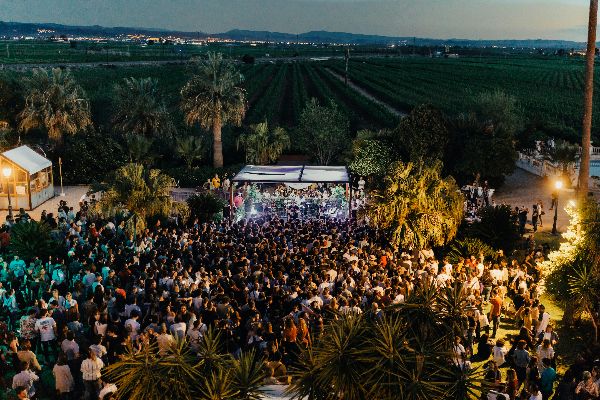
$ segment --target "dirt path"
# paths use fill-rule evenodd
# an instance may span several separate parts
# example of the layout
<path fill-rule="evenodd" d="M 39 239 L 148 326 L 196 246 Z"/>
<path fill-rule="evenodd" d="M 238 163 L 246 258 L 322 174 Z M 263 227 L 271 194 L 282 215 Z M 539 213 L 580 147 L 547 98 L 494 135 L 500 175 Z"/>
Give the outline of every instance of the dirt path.
<path fill-rule="evenodd" d="M 391 113 L 399 117 L 403 117 L 407 115 L 407 113 L 399 110 L 384 102 L 378 99 L 372 95 L 349 80 L 348 82 L 348 86 L 368 99 L 377 104 L 383 107 Z M 344 82 L 344 77 L 329 68 L 325 68 L 331 75 L 343 82 Z"/>

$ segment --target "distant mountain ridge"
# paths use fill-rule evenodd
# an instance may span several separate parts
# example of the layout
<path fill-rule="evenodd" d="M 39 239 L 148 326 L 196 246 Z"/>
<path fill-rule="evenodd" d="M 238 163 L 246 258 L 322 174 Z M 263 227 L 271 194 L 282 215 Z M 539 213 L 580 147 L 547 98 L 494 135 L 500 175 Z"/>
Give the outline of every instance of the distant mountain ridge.
<path fill-rule="evenodd" d="M 51 23 L 32 23 L 6 22 L 0 21 L 0 38 L 7 38 L 27 36 L 44 37 L 65 35 L 70 36 L 92 36 L 115 37 L 134 34 L 153 36 L 175 36 L 188 39 L 201 39 L 209 37 L 241 41 L 246 40 L 285 42 L 297 42 L 374 45 L 413 44 L 420 46 L 440 46 L 445 45 L 467 47 L 488 47 L 492 46 L 505 47 L 534 48 L 584 48 L 586 43 L 564 40 L 528 39 L 502 39 L 498 40 L 452 39 L 419 38 L 409 37 L 397 37 L 339 32 L 319 31 L 312 31 L 299 34 L 265 31 L 259 31 L 235 29 L 222 33 L 209 34 L 201 31 L 193 32 L 170 30 L 154 28 L 118 27 L 64 25 Z M 41 33 L 38 30 L 55 31 Z"/>

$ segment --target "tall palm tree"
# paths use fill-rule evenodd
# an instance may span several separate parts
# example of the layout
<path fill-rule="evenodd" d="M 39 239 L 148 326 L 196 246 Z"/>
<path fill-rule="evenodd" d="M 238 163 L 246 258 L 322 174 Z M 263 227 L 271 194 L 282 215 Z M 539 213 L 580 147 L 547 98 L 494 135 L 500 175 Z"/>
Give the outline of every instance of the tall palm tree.
<path fill-rule="evenodd" d="M 125 134 L 130 133 L 146 136 L 154 136 L 169 135 L 173 133 L 174 127 L 170 115 L 160 94 L 157 80 L 152 78 L 143 78 L 137 79 L 132 77 L 126 78 L 120 83 L 114 86 L 114 103 L 115 109 L 113 117 L 113 125 L 116 130 Z"/>
<path fill-rule="evenodd" d="M 50 71 L 43 69 L 34 69 L 32 75 L 26 82 L 26 91 L 25 106 L 19 116 L 19 129 L 24 132 L 37 128 L 45 129 L 50 140 L 57 144 L 62 144 L 64 134 L 73 135 L 80 131 L 85 129 L 92 125 L 89 102 L 81 86 L 77 84 L 69 71 L 55 68 Z"/>
<path fill-rule="evenodd" d="M 595 60 L 597 19 L 598 7 L 598 0 L 590 0 L 588 30 L 588 36 L 586 58 L 585 90 L 584 93 L 584 108 L 582 128 L 582 153 L 579 174 L 579 183 L 578 188 L 580 196 L 586 196 L 589 185 L 589 173 L 591 138 L 593 103 L 594 64 Z"/>
<path fill-rule="evenodd" d="M 243 77 L 234 66 L 232 62 L 224 59 L 222 54 L 209 52 L 208 59 L 199 62 L 195 74 L 186 84 L 181 91 L 182 101 L 182 109 L 184 113 L 186 124 L 191 125 L 198 123 L 204 129 L 213 131 L 213 147 L 214 167 L 220 169 L 223 165 L 222 136 L 221 131 L 223 126 L 230 123 L 239 127 L 246 112 L 246 100 L 245 91 L 237 85 L 243 81 Z"/>
<path fill-rule="evenodd" d="M 441 178 L 442 165 L 440 161 L 427 165 L 421 161 L 417 163 L 405 163 L 397 162 L 392 164 L 386 177 L 384 188 L 371 193 L 370 200 L 364 211 L 374 225 L 390 231 L 392 239 L 395 243 L 403 246 L 421 248 L 431 245 L 443 245 L 454 237 L 462 220 L 463 210 L 463 198 L 456 183 L 452 177 Z"/>
<path fill-rule="evenodd" d="M 125 134 L 125 146 L 124 150 L 129 156 L 129 161 L 135 163 L 140 163 L 144 165 L 151 165 L 155 159 L 155 155 L 152 151 L 152 147 L 154 139 L 132 133 Z"/>
<path fill-rule="evenodd" d="M 186 136 L 184 137 L 178 137 L 175 142 L 175 150 L 178 155 L 182 158 L 185 163 L 188 170 L 191 170 L 194 161 L 202 159 L 205 152 L 205 148 L 204 143 L 202 137 Z"/>
<path fill-rule="evenodd" d="M 155 169 L 147 169 L 141 164 L 128 163 L 117 170 L 106 181 L 92 190 L 100 190 L 104 192 L 99 204 L 100 209 L 105 213 L 113 214 L 127 210 L 133 218 L 139 229 L 143 228 L 147 218 L 153 216 L 167 216 L 171 209 L 173 203 L 169 193 L 175 185 L 174 179 Z"/>
<path fill-rule="evenodd" d="M 276 162 L 286 148 L 287 150 L 290 146 L 290 138 L 286 131 L 281 127 L 277 127 L 273 129 L 269 129 L 267 121 L 250 126 L 250 131 L 241 135 L 238 139 L 237 144 L 238 148 L 243 147 L 246 152 L 246 162 L 250 164 L 255 164 L 264 165 Z"/>

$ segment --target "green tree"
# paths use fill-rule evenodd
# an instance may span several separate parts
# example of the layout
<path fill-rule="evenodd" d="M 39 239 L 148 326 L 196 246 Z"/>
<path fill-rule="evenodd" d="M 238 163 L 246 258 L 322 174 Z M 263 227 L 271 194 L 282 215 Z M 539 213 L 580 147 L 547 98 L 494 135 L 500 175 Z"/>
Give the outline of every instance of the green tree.
<path fill-rule="evenodd" d="M 472 256 L 478 256 L 491 257 L 496 253 L 493 248 L 479 239 L 477 238 L 465 238 L 465 239 L 453 241 L 449 246 L 450 250 L 447 255 L 447 257 L 450 263 L 455 264 Z"/>
<path fill-rule="evenodd" d="M 427 164 L 422 161 L 417 163 L 405 163 L 397 162 L 392 164 L 387 175 L 384 179 L 383 189 L 374 191 L 370 195 L 370 200 L 367 204 L 365 212 L 374 225 L 389 231 L 393 242 L 402 246 L 420 248 L 445 244 L 455 236 L 462 220 L 464 199 L 452 177 L 441 177 L 441 171 L 442 167 L 439 161 Z"/>
<path fill-rule="evenodd" d="M 19 116 L 19 130 L 26 132 L 32 129 L 42 129 L 46 131 L 50 140 L 56 144 L 62 144 L 64 135 L 72 135 L 85 130 L 92 125 L 89 102 L 83 89 L 77 84 L 68 70 L 56 68 L 49 71 L 42 69 L 34 69 L 31 77 L 26 80 L 26 86 L 25 105 Z"/>
<path fill-rule="evenodd" d="M 503 129 L 501 125 L 496 125 L 480 121 L 475 114 L 461 115 L 455 119 L 452 126 L 452 136 L 445 159 L 446 171 L 457 177 L 460 181 L 471 181 L 476 176 L 480 176 L 494 185 L 502 184 L 504 177 L 515 169 L 515 163 L 518 156 L 514 146 L 514 135 L 510 131 Z"/>
<path fill-rule="evenodd" d="M 167 216 L 172 207 L 172 200 L 170 194 L 171 189 L 175 186 L 174 180 L 157 169 L 147 169 L 141 164 L 130 163 L 121 167 L 109 176 L 106 182 L 94 188 L 94 190 L 100 190 L 104 192 L 98 206 L 102 212 L 112 215 L 126 210 L 134 218 L 130 223 L 136 223 L 138 229 L 142 229 L 145 225 L 147 218 L 157 216 Z"/>
<path fill-rule="evenodd" d="M 169 136 L 173 134 L 174 128 L 170 114 L 167 109 L 160 93 L 157 80 L 152 78 L 143 78 L 137 79 L 132 77 L 130 78 L 124 78 L 121 83 L 115 85 L 113 97 L 114 101 L 114 113 L 112 121 L 115 130 L 124 134 L 134 134 L 148 137 Z"/>
<path fill-rule="evenodd" d="M 554 147 L 548 149 L 547 151 L 546 158 L 553 162 L 557 163 L 561 166 L 563 171 L 563 175 L 567 175 L 569 166 L 574 165 L 577 161 L 580 155 L 580 149 L 578 145 L 570 143 L 564 140 L 556 141 Z"/>
<path fill-rule="evenodd" d="M 175 151 L 184 162 L 188 170 L 191 170 L 194 162 L 202 159 L 205 152 L 205 145 L 202 137 L 188 136 L 176 138 L 175 145 Z"/>
<path fill-rule="evenodd" d="M 140 163 L 147 166 L 152 165 L 156 157 L 156 154 L 152 148 L 154 142 L 154 138 L 132 133 L 127 133 L 124 138 L 125 139 L 124 152 L 128 154 L 129 161 L 133 163 Z"/>
<path fill-rule="evenodd" d="M 479 239 L 493 248 L 498 249 L 502 249 L 508 252 L 514 250 L 520 239 L 517 222 L 509 205 L 500 205 L 498 206 L 490 206 L 482 208 L 478 211 L 479 220 L 467 225 L 463 232 L 466 237 Z"/>
<path fill-rule="evenodd" d="M 55 253 L 58 245 L 52 238 L 50 228 L 47 224 L 31 220 L 16 224 L 11 228 L 10 237 L 10 250 L 16 255 L 25 260 L 30 260 L 36 257 L 44 258 Z"/>
<path fill-rule="evenodd" d="M 395 151 L 401 160 L 406 162 L 424 159 L 431 160 L 437 160 L 443 158 L 449 138 L 448 124 L 445 117 L 440 111 L 433 107 L 428 105 L 421 105 L 414 108 L 409 115 L 401 119 L 397 128 L 392 131 L 390 137 Z"/>
<path fill-rule="evenodd" d="M 198 193 L 191 196 L 186 200 L 192 216 L 197 218 L 202 222 L 208 222 L 213 220 L 215 216 L 223 211 L 223 208 L 227 202 L 220 197 L 210 192 L 205 192 L 203 193 Z"/>
<path fill-rule="evenodd" d="M 18 124 L 18 113 L 23 109 L 24 103 L 24 89 L 21 81 L 5 73 L 0 73 L 0 121 L 6 122 L 10 127 L 15 128 Z"/>
<path fill-rule="evenodd" d="M 592 323 L 594 331 L 594 343 L 598 343 L 598 339 L 600 327 L 600 318 L 599 314 L 600 308 L 600 276 L 599 271 L 592 266 L 587 265 L 584 261 L 583 263 L 578 263 L 577 267 L 568 278 L 568 284 L 570 299 L 575 305 L 589 317 Z"/>
<path fill-rule="evenodd" d="M 354 174 L 362 176 L 384 176 L 388 168 L 393 160 L 393 155 L 389 145 L 385 140 L 386 132 L 374 132 L 367 130 L 357 131 L 357 136 L 352 145 L 352 158 L 349 164 L 349 168 Z"/>
<path fill-rule="evenodd" d="M 198 123 L 204 129 L 213 131 L 213 146 L 214 168 L 223 168 L 222 127 L 227 124 L 240 125 L 244 117 L 246 109 L 246 100 L 245 91 L 238 86 L 244 79 L 231 61 L 223 59 L 222 54 L 208 52 L 208 59 L 198 63 L 194 76 L 188 81 L 181 91 L 182 101 L 182 109 L 184 113 L 186 124 L 191 125 Z"/>
<path fill-rule="evenodd" d="M 277 161 L 285 149 L 290 148 L 290 138 L 286 131 L 281 127 L 269 128 L 267 121 L 261 123 L 252 125 L 249 132 L 241 134 L 237 141 L 238 150 L 241 147 L 245 149 L 246 155 L 246 163 L 253 164 L 264 165 L 273 163 Z"/>
<path fill-rule="evenodd" d="M 322 165 L 328 165 L 337 160 L 349 148 L 349 122 L 347 116 L 340 110 L 335 102 L 330 100 L 328 106 L 320 106 L 316 98 L 312 98 L 307 103 L 301 114 L 298 128 L 303 150 L 308 154 L 312 154 L 315 160 Z"/>

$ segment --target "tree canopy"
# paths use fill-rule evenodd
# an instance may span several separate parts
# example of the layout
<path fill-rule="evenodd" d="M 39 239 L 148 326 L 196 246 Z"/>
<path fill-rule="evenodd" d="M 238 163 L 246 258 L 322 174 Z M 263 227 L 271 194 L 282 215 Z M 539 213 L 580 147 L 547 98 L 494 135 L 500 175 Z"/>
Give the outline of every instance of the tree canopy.
<path fill-rule="evenodd" d="M 382 189 L 373 191 L 365 211 L 371 222 L 376 226 L 389 231 L 393 242 L 404 247 L 419 248 L 443 245 L 450 241 L 456 234 L 462 220 L 464 199 L 452 177 L 441 177 L 442 164 L 438 161 L 428 165 L 422 161 L 414 163 L 407 163 L 397 162 L 391 165 L 388 173 L 384 179 L 384 185 Z"/>
<path fill-rule="evenodd" d="M 347 116 L 340 110 L 335 102 L 329 101 L 328 106 L 323 106 L 318 103 L 317 99 L 313 98 L 307 102 L 307 103 L 301 114 L 298 129 L 303 150 L 308 154 L 312 154 L 315 161 L 322 165 L 328 165 L 338 160 L 343 153 L 349 148 L 349 122 Z"/>
<path fill-rule="evenodd" d="M 267 120 L 263 122 L 249 126 L 251 131 L 241 134 L 237 142 L 238 147 L 244 147 L 246 154 L 246 163 L 253 164 L 264 165 L 274 163 L 278 160 L 284 150 L 290 148 L 290 138 L 287 132 L 282 127 L 269 128 Z"/>
<path fill-rule="evenodd" d="M 34 69 L 31 77 L 26 80 L 26 86 L 25 105 L 19 116 L 19 129 L 26 132 L 32 129 L 42 129 L 47 132 L 48 138 L 56 144 L 62 144 L 64 134 L 73 135 L 88 128 L 92 125 L 89 102 L 84 91 L 75 81 L 69 71 L 55 68 L 50 71 L 43 69 Z"/>
<path fill-rule="evenodd" d="M 196 63 L 194 73 L 192 77 L 181 90 L 182 101 L 181 105 L 185 117 L 185 121 L 189 126 L 198 123 L 204 129 L 213 131 L 213 147 L 214 167 L 219 168 L 223 166 L 223 157 L 221 131 L 223 125 L 230 124 L 238 126 L 242 123 L 247 108 L 245 91 L 239 85 L 243 82 L 243 77 L 232 62 L 223 58 L 222 54 L 209 52 L 207 60 L 202 60 Z"/>

